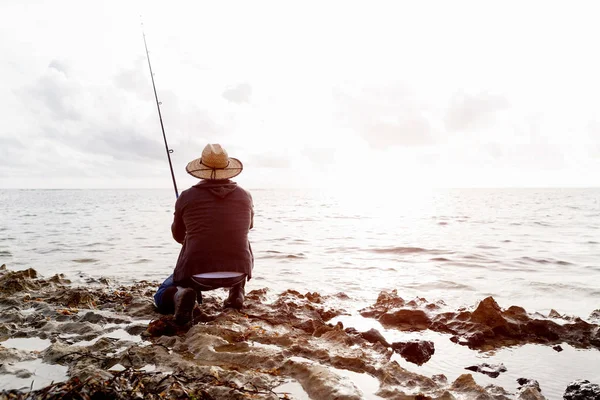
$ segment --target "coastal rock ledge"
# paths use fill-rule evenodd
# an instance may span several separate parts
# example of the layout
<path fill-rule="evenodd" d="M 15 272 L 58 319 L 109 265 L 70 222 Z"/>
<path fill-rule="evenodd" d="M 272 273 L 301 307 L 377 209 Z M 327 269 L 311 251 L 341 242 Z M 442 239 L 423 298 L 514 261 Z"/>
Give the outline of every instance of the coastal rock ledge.
<path fill-rule="evenodd" d="M 349 300 L 343 294 L 327 296 L 290 290 L 277 294 L 264 289 L 249 291 L 243 312 L 221 309 L 226 290 L 208 292 L 202 305 L 195 309 L 193 323 L 178 327 L 170 316 L 158 315 L 151 299 L 158 282 L 141 281 L 131 285 L 118 285 L 104 279 L 92 281 L 82 287 L 75 287 L 62 274 L 44 279 L 35 270 L 11 271 L 2 266 L 0 273 L 0 376 L 8 376 L 11 382 L 23 382 L 20 386 L 0 392 L 0 399 L 148 399 L 171 398 L 218 399 L 281 399 L 308 398 L 315 400 L 379 398 L 390 399 L 526 399 L 513 388 L 511 392 L 495 386 L 480 387 L 470 374 L 463 374 L 451 383 L 441 374 L 428 377 L 410 371 L 393 359 L 394 347 L 375 331 L 360 332 L 339 322 L 331 323 L 334 318 L 347 313 L 340 305 Z M 409 320 L 418 328 L 441 329 L 441 318 L 446 318 L 458 335 L 466 323 L 484 327 L 517 324 L 486 298 L 482 312 L 441 316 L 425 300 L 406 305 L 394 292 L 385 292 L 379 297 L 387 302 L 379 301 L 371 308 L 373 315 L 394 314 L 389 320 L 407 329 Z M 405 342 L 394 346 L 418 355 L 423 363 L 433 352 L 433 345 Z M 43 371 L 65 371 L 63 378 L 43 383 Z M 579 333 L 569 336 L 579 345 L 588 345 L 590 341 Z M 495 340 L 485 330 L 484 342 L 498 346 L 502 342 Z M 42 344 L 37 349 L 19 344 L 24 342 Z M 397 314 L 392 305 L 409 311 Z M 506 331 L 490 329 L 495 336 Z M 523 316 L 517 326 L 528 323 Z M 413 318 L 409 313 L 421 310 Z"/>

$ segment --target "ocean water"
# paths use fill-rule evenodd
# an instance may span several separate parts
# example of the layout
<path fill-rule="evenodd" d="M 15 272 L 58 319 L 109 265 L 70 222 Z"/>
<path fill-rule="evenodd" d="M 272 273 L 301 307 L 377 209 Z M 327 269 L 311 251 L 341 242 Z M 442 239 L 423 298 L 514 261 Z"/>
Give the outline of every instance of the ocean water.
<path fill-rule="evenodd" d="M 249 282 L 248 289 L 267 287 L 277 292 L 288 288 L 325 294 L 345 292 L 355 300 L 357 307 L 373 302 L 381 290 L 397 289 L 403 298 L 424 297 L 431 301 L 440 299 L 452 306 L 470 306 L 487 296 L 494 296 L 501 306 L 520 305 L 529 311 L 547 313 L 550 309 L 586 318 L 600 303 L 600 189 L 499 189 L 411 190 L 358 186 L 342 192 L 310 190 L 252 190 L 255 207 L 255 228 L 249 233 L 255 256 L 254 279 Z M 0 262 L 12 269 L 34 268 L 44 276 L 62 272 L 76 282 L 102 276 L 125 282 L 141 279 L 162 280 L 172 272 L 180 246 L 171 238 L 170 229 L 175 199 L 171 190 L 0 190 Z"/>
<path fill-rule="evenodd" d="M 486 296 L 493 296 L 504 309 L 515 304 L 545 315 L 552 309 L 586 319 L 600 304 L 600 189 L 496 189 L 419 191 L 359 186 L 340 192 L 309 190 L 252 190 L 255 206 L 255 226 L 250 235 L 255 257 L 254 278 L 247 284 L 247 290 L 267 287 L 276 293 L 288 289 L 325 294 L 344 292 L 352 298 L 350 313 L 374 302 L 380 291 L 395 289 L 404 298 L 424 297 L 431 301 L 443 300 L 451 309 L 475 305 Z M 172 272 L 180 247 L 170 235 L 174 201 L 172 190 L 0 190 L 0 262 L 12 269 L 34 268 L 45 277 L 61 272 L 78 284 L 102 277 L 125 283 L 141 279 L 161 281 Z M 529 345 L 482 354 L 451 343 L 446 335 L 430 332 L 411 334 L 385 329 L 376 322 L 354 314 L 337 319 L 364 331 L 375 326 L 390 340 L 407 340 L 414 336 L 435 341 L 436 353 L 422 368 L 398 359 L 405 368 L 427 375 L 443 372 L 451 381 L 466 371 L 465 366 L 483 362 L 504 363 L 510 371 L 496 379 L 473 373 L 478 384 L 498 383 L 514 393 L 517 377 L 537 378 L 547 398 L 560 398 L 569 382 L 580 377 L 600 384 L 600 353 L 597 349 L 581 350 L 563 344 L 565 351 L 558 353 L 547 346 Z"/>

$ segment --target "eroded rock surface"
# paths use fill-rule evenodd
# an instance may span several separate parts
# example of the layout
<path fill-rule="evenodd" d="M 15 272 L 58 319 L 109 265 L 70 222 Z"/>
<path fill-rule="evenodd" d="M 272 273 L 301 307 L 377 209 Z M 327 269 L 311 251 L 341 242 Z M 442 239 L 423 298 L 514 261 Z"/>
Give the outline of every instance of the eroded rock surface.
<path fill-rule="evenodd" d="M 426 362 L 434 351 L 433 343 L 420 341 L 389 344 L 381 333 L 374 329 L 364 332 L 329 321 L 347 312 L 339 305 L 348 299 L 342 295 L 327 296 L 290 290 L 277 294 L 261 289 L 249 292 L 243 312 L 221 309 L 226 290 L 206 292 L 203 304 L 194 310 L 192 323 L 185 326 L 175 325 L 172 316 L 158 315 L 151 300 L 159 282 L 141 281 L 134 285 L 122 286 L 106 280 L 75 288 L 60 274 L 45 280 L 33 270 L 11 272 L 3 268 L 0 274 L 0 328 L 0 343 L 7 338 L 40 338 L 51 342 L 50 346 L 39 352 L 0 348 L 0 358 L 5 362 L 17 363 L 26 360 L 40 360 L 48 365 L 57 364 L 68 367 L 68 380 L 42 390 L 63 394 L 74 388 L 90 395 L 100 392 L 109 394 L 124 393 L 131 398 L 155 398 L 164 392 L 173 398 L 194 396 L 199 399 L 266 399 L 295 398 L 296 393 L 287 393 L 277 388 L 284 382 L 296 382 L 304 393 L 314 400 L 327 399 L 359 399 L 373 395 L 391 399 L 453 399 L 458 398 L 507 399 L 500 387 L 479 387 L 468 373 L 450 384 L 442 374 L 427 377 L 406 369 L 392 358 L 394 350 L 416 363 Z M 390 327 L 398 324 L 405 329 L 436 329 L 444 303 L 431 304 L 420 298 L 405 303 L 395 292 L 385 292 L 368 312 L 374 317 L 385 314 Z M 456 321 L 486 326 L 504 323 L 497 315 L 487 317 L 484 308 L 472 321 L 469 311 L 456 312 Z M 6 368 L 0 372 L 27 379 L 31 371 Z M 0 392 L 0 398 L 27 398 L 27 392 Z M 482 332 L 484 344 L 490 339 Z M 506 320 L 506 314 L 500 310 L 499 315 Z"/>
<path fill-rule="evenodd" d="M 482 300 L 473 311 L 463 310 L 441 312 L 438 304 L 428 302 L 424 299 L 420 298 L 415 301 L 407 302 L 400 298 L 396 290 L 382 292 L 374 305 L 359 311 L 363 316 L 377 319 L 385 327 L 406 331 L 420 331 L 428 329 L 433 331 L 452 334 L 454 342 L 475 349 L 488 350 L 504 346 L 532 343 L 556 345 L 565 342 L 575 347 L 581 348 L 600 347 L 600 326 L 576 317 L 564 324 L 559 324 L 549 319 L 532 318 L 522 307 L 512 306 L 504 311 L 491 296 Z"/>
<path fill-rule="evenodd" d="M 395 342 L 390 346 L 406 360 L 416 364 L 421 365 L 428 361 L 435 352 L 435 347 L 433 342 L 429 341 L 413 341 L 409 342 Z"/>
<path fill-rule="evenodd" d="M 568 385 L 565 391 L 563 398 L 566 400 L 600 400 L 600 385 L 594 384 L 587 380 L 576 380 Z"/>
<path fill-rule="evenodd" d="M 465 367 L 465 369 L 484 374 L 494 378 L 498 377 L 502 373 L 507 371 L 507 368 L 503 364 L 495 365 L 490 364 L 486 363 L 481 364 L 472 366 Z"/>
<path fill-rule="evenodd" d="M 125 393 L 130 397 L 155 398 L 162 392 L 172 393 L 171 398 L 187 393 L 200 398 L 250 398 L 262 399 L 295 398 L 295 393 L 285 393 L 277 389 L 282 382 L 295 381 L 311 399 L 363 399 L 367 390 L 356 377 L 377 383 L 376 395 L 385 398 L 453 398 L 453 390 L 444 379 L 435 380 L 409 371 L 391 359 L 393 351 L 383 336 L 375 330 L 364 332 L 328 321 L 346 311 L 329 304 L 339 304 L 340 295 L 330 297 L 288 290 L 280 294 L 272 294 L 264 289 L 249 292 L 243 312 L 221 309 L 226 290 L 209 292 L 204 297 L 204 303 L 194 310 L 192 323 L 185 326 L 176 325 L 172 317 L 158 314 L 153 305 L 152 296 L 159 282 L 143 282 L 128 286 L 118 286 L 106 280 L 75 288 L 64 277 L 40 278 L 34 270 L 11 272 L 1 269 L 0 282 L 10 282 L 3 291 L 0 286 L 0 337 L 46 338 L 52 344 L 40 353 L 0 348 L 4 360 L 19 361 L 38 358 L 47 365 L 58 364 L 68 367 L 69 380 L 44 389 L 63 394 L 75 388 L 91 396 L 94 392 Z M 0 397 L 26 398 L 27 392 L 1 392 Z M 27 377 L 27 371 L 6 370 L 16 376 Z M 416 346 L 424 354 L 432 353 L 433 348 Z"/>

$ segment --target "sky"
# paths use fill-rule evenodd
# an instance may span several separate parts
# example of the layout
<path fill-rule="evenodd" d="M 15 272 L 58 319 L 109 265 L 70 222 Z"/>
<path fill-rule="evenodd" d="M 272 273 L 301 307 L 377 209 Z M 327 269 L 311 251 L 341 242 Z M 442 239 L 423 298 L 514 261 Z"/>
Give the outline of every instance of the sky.
<path fill-rule="evenodd" d="M 595 2 L 493 1 L 238 1 L 201 2 L 165 1 L 65 1 L 1 0 L 0 5 L 0 105 L 3 120 L 0 132 L 0 188 L 168 188 L 172 185 L 148 68 L 140 21 L 144 23 L 156 85 L 178 185 L 183 189 L 197 181 L 185 172 L 185 164 L 199 156 L 207 143 L 221 143 L 232 157 L 240 159 L 246 168 L 236 180 L 248 188 L 395 185 L 406 187 L 533 187 L 600 186 L 600 54 L 597 50 L 599 5 Z"/>

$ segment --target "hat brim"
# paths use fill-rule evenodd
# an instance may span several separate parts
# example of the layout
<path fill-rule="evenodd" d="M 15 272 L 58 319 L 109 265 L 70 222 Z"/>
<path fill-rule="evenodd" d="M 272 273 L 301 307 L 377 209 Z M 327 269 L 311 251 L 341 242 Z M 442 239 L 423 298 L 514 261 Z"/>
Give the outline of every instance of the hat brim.
<path fill-rule="evenodd" d="M 188 163 L 185 170 L 191 175 L 198 178 L 212 180 L 221 180 L 233 178 L 241 173 L 243 169 L 243 164 L 238 159 L 230 157 L 228 166 L 224 168 L 214 168 L 204 165 L 201 158 L 196 159 Z"/>

